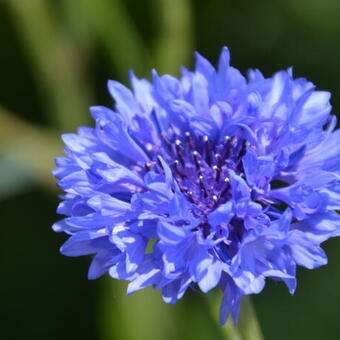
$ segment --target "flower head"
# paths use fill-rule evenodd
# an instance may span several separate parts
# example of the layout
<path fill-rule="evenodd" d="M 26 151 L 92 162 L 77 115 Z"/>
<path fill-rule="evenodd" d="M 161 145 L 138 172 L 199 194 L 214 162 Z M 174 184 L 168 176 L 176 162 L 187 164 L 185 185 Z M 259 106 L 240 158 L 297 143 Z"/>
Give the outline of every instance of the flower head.
<path fill-rule="evenodd" d="M 292 294 L 296 287 L 295 266 L 300 265 L 312 269 L 327 263 L 327 259 L 319 244 L 327 239 L 340 234 L 340 219 L 335 210 L 340 209 L 340 130 L 334 131 L 336 120 L 330 113 L 329 92 L 316 91 L 313 84 L 302 78 L 294 79 L 291 70 L 281 71 L 266 79 L 259 70 L 250 70 L 247 79 L 236 69 L 230 66 L 228 49 L 223 47 L 217 69 L 197 53 L 195 72 L 183 68 L 181 78 L 153 73 L 151 81 L 130 76 L 132 91 L 115 81 L 109 81 L 108 88 L 115 102 L 114 110 L 103 107 L 92 107 L 91 112 L 95 122 L 95 128 L 79 128 L 78 133 L 63 135 L 67 157 L 57 158 L 54 173 L 65 193 L 57 211 L 67 217 L 54 225 L 54 230 L 68 233 L 70 237 L 60 250 L 66 256 L 94 255 L 89 271 L 89 278 L 94 279 L 108 272 L 112 278 L 129 280 L 128 294 L 150 285 L 162 290 L 165 303 L 174 303 L 181 298 L 189 287 L 198 286 L 204 293 L 219 285 L 224 294 L 221 306 L 221 323 L 225 322 L 230 313 L 236 321 L 242 295 L 258 293 L 264 288 L 266 278 L 284 282 Z"/>

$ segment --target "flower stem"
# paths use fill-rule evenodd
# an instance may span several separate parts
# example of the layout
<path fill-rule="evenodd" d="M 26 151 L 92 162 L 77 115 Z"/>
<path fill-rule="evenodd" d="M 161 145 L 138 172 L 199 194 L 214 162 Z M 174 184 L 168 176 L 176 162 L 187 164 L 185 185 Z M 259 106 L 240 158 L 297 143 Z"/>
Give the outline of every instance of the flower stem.
<path fill-rule="evenodd" d="M 263 336 L 256 316 L 255 311 L 252 305 L 251 300 L 248 296 L 244 296 L 241 303 L 240 313 L 238 323 L 236 326 L 230 316 L 225 325 L 220 326 L 218 321 L 219 319 L 219 307 L 221 299 L 220 294 L 212 294 L 208 297 L 210 310 L 213 315 L 217 325 L 220 329 L 222 338 L 229 340 L 263 340 Z"/>
<path fill-rule="evenodd" d="M 37 83 L 41 92 L 42 99 L 45 103 L 46 107 L 46 112 L 50 113 L 51 122 L 59 127 L 63 130 L 70 131 L 81 125 L 87 125 L 89 118 L 87 114 L 88 107 L 92 100 L 93 93 L 84 71 L 83 58 L 79 51 L 75 46 L 71 37 L 65 33 L 63 27 L 55 10 L 53 10 L 52 1 L 36 0 L 28 1 L 12 0 L 7 2 L 11 13 L 16 21 L 16 25 L 24 46 L 31 60 L 34 69 L 32 70 L 37 78 Z"/>
<path fill-rule="evenodd" d="M 157 42 L 155 48 L 157 67 L 160 73 L 167 73 L 178 74 L 179 70 L 179 65 L 187 65 L 191 58 L 191 53 L 193 42 L 193 33 L 192 10 L 189 0 L 155 0 L 154 3 L 155 7 L 155 11 L 158 15 L 160 20 Z"/>
<path fill-rule="evenodd" d="M 244 296 L 241 305 L 241 310 L 237 327 L 241 335 L 242 340 L 262 340 L 264 339 L 262 334 L 258 320 L 253 305 L 249 296 Z"/>

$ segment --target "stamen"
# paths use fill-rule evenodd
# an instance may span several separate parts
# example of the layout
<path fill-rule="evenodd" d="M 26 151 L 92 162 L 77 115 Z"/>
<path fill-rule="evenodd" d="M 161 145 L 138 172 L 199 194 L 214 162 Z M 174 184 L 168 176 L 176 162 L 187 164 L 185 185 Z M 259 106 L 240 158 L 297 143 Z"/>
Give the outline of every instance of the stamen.
<path fill-rule="evenodd" d="M 207 135 L 196 138 L 191 132 L 187 131 L 182 135 L 171 126 L 166 134 L 162 133 L 163 146 L 170 146 L 169 151 L 166 149 L 162 157 L 169 163 L 174 177 L 177 182 L 180 189 L 186 196 L 188 200 L 196 206 L 199 215 L 206 216 L 210 210 L 225 202 L 231 198 L 231 180 L 228 173 L 229 170 L 233 170 L 240 176 L 244 178 L 245 176 L 242 159 L 248 147 L 253 148 L 255 147 L 241 136 L 224 136 L 218 145 L 214 145 Z M 155 159 L 155 162 L 147 162 L 143 165 L 146 170 L 152 170 L 155 164 L 159 172 L 163 174 L 164 170 L 161 163 Z M 207 231 L 211 227 L 205 222 L 207 225 Z M 251 195 L 256 191 L 252 190 Z"/>
<path fill-rule="evenodd" d="M 222 192 L 221 193 L 220 197 L 226 196 L 224 195 L 229 191 L 230 187 L 230 182 L 229 178 L 225 178 L 224 181 L 226 184 L 226 185 Z"/>
<path fill-rule="evenodd" d="M 249 142 L 245 141 L 242 144 L 238 157 L 240 163 L 240 160 L 241 162 L 243 156 L 245 155 L 247 148 L 250 144 Z"/>
<path fill-rule="evenodd" d="M 196 150 L 192 152 L 193 159 L 196 167 L 196 169 L 200 171 L 201 170 L 200 166 L 200 162 L 198 158 L 199 153 Z"/>
<path fill-rule="evenodd" d="M 215 172 L 215 178 L 216 182 L 219 182 L 220 178 L 221 172 L 220 168 L 217 166 L 215 165 L 212 167 Z"/>
<path fill-rule="evenodd" d="M 155 162 L 149 161 L 145 163 L 144 166 L 147 171 L 150 171 L 155 164 Z"/>
<path fill-rule="evenodd" d="M 211 147 L 208 136 L 204 136 L 203 141 L 204 139 L 205 149 L 205 156 L 206 162 L 209 166 L 211 163 Z"/>
<path fill-rule="evenodd" d="M 188 132 L 185 132 L 185 135 L 186 141 L 188 145 L 190 150 L 193 150 L 194 149 L 194 145 L 193 140 L 191 136 L 190 132 L 186 131 Z"/>
<path fill-rule="evenodd" d="M 180 169 L 179 164 L 181 163 L 177 160 L 175 160 L 174 163 L 175 170 L 180 177 L 183 178 L 186 176 L 184 172 Z"/>
<path fill-rule="evenodd" d="M 191 191 L 187 191 L 187 196 L 190 202 L 194 203 L 193 196 L 193 192 Z"/>
<path fill-rule="evenodd" d="M 224 158 L 222 159 L 226 159 L 229 158 L 232 144 L 232 138 L 229 136 L 225 136 L 224 139 L 225 139 L 225 143 L 222 157 Z"/>
<path fill-rule="evenodd" d="M 199 175 L 198 177 L 199 181 L 199 184 L 201 188 L 205 198 L 209 197 L 208 196 L 207 190 L 206 190 L 203 179 L 203 175 Z"/>
<path fill-rule="evenodd" d="M 182 142 L 178 139 L 176 139 L 175 144 L 176 153 L 177 153 L 180 163 L 181 161 L 182 166 L 184 166 L 185 162 L 185 161 L 181 145 Z"/>
<path fill-rule="evenodd" d="M 213 156 L 215 156 L 215 159 L 217 163 L 217 165 L 220 169 L 222 166 L 222 156 L 219 154 L 217 153 Z"/>

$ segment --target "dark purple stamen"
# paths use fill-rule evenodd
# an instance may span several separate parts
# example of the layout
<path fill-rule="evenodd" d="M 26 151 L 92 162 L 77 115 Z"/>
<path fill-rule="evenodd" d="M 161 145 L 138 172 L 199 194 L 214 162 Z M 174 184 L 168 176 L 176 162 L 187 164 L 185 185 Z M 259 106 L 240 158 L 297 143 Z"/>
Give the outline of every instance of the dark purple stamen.
<path fill-rule="evenodd" d="M 205 221 L 210 212 L 231 199 L 230 170 L 235 171 L 239 176 L 244 175 L 242 159 L 250 145 L 245 139 L 240 136 L 225 136 L 222 141 L 214 144 L 207 136 L 197 138 L 189 132 L 185 132 L 183 137 L 176 134 L 174 129 L 169 128 L 168 135 L 163 135 L 164 144 L 172 146 L 166 151 L 161 154 L 164 159 L 169 164 L 179 188 L 194 206 L 194 213 L 198 217 L 202 217 Z M 211 228 L 207 222 L 204 222 L 203 233 L 206 237 L 209 233 Z M 164 170 L 158 159 L 157 164 L 157 169 L 164 174 Z M 145 169 L 151 169 L 154 163 L 149 162 L 145 165 Z"/>
<path fill-rule="evenodd" d="M 184 153 L 183 147 L 181 145 L 182 142 L 178 139 L 175 142 L 175 151 L 181 164 L 184 166 L 185 162 Z"/>
<path fill-rule="evenodd" d="M 186 142 L 189 147 L 190 150 L 193 150 L 194 149 L 194 145 L 193 140 L 191 136 L 190 132 L 185 132 L 185 136 Z"/>

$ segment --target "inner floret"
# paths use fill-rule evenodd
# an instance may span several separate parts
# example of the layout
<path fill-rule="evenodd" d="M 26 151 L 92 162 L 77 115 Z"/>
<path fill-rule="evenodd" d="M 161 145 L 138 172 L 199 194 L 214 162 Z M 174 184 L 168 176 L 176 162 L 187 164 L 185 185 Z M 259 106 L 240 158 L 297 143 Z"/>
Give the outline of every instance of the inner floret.
<path fill-rule="evenodd" d="M 173 176 L 177 182 L 180 190 L 184 193 L 188 200 L 196 206 L 198 211 L 201 216 L 206 216 L 217 207 L 231 199 L 230 170 L 243 177 L 244 173 L 242 159 L 246 152 L 248 146 L 250 145 L 245 138 L 237 136 L 225 136 L 218 142 L 213 142 L 206 136 L 194 136 L 189 132 L 185 132 L 183 136 L 176 135 L 171 141 L 166 140 L 167 148 L 167 153 L 162 155 L 170 166 Z"/>

